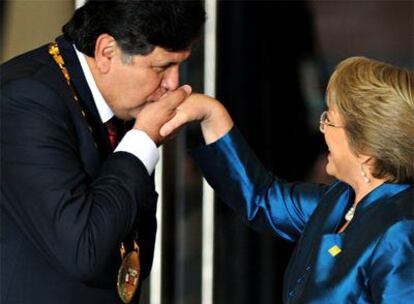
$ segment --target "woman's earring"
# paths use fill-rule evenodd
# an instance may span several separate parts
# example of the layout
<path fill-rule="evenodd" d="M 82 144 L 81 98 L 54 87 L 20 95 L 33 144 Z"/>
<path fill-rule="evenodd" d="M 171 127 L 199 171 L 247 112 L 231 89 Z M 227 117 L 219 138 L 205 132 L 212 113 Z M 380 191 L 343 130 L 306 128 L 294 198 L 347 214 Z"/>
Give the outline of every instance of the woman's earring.
<path fill-rule="evenodd" d="M 361 175 L 363 178 L 365 183 L 370 183 L 371 181 L 370 179 L 367 175 L 365 171 L 363 165 L 365 164 L 363 163 L 360 164 Z"/>

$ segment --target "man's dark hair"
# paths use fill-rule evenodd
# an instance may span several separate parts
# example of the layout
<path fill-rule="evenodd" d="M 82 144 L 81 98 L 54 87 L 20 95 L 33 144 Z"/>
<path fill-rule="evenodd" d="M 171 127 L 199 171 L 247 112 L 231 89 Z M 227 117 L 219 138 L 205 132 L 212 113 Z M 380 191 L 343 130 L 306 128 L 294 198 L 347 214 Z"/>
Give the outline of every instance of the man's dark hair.
<path fill-rule="evenodd" d="M 62 29 L 65 37 L 73 42 L 78 50 L 90 57 L 94 57 L 95 43 L 99 35 L 106 33 L 114 37 L 122 51 L 127 55 L 148 54 L 157 46 L 164 48 L 170 51 L 181 51 L 189 49 L 200 34 L 202 26 L 205 21 L 205 12 L 200 1 L 176 0 L 88 0 L 85 5 L 75 11 L 74 15 Z"/>

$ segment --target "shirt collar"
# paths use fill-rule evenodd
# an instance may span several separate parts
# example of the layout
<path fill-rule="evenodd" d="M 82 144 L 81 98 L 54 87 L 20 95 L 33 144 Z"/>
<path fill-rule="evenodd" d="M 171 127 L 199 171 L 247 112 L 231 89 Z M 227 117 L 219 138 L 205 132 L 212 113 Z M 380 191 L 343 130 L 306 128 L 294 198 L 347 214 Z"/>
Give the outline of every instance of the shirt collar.
<path fill-rule="evenodd" d="M 90 89 L 102 123 L 109 121 L 114 115 L 111 109 L 108 105 L 98 88 L 92 74 L 88 65 L 84 54 L 77 50 L 77 48 L 73 45 L 74 48 L 81 65 L 81 67 L 87 81 L 87 83 Z"/>

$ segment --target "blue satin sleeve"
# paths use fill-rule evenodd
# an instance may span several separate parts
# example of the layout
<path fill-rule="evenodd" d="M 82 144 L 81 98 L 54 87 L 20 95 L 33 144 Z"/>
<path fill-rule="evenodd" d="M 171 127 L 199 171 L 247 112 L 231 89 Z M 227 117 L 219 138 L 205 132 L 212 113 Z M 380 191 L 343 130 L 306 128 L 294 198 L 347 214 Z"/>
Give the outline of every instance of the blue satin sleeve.
<path fill-rule="evenodd" d="M 414 221 L 408 221 L 399 222 L 390 227 L 378 243 L 373 253 L 370 265 L 371 265 L 368 276 L 370 280 L 371 292 L 375 303 L 414 303 L 414 238 Z"/>
<path fill-rule="evenodd" d="M 195 161 L 200 168 L 205 178 L 215 191 L 219 198 L 232 208 L 253 228 L 260 231 L 269 229 L 286 240 L 295 241 L 299 238 L 306 224 L 323 195 L 329 190 L 330 186 L 307 183 L 287 183 L 276 177 L 265 169 L 243 138 L 238 129 L 234 128 L 216 142 L 193 151 L 192 155 Z M 283 149 L 289 147 L 279 147 Z"/>

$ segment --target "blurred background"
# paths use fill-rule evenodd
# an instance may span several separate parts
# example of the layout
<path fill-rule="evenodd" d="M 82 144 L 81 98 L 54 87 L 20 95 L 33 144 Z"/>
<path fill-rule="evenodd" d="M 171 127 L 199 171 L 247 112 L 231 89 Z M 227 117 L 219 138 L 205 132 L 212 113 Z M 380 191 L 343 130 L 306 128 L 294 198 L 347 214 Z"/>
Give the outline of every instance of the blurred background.
<path fill-rule="evenodd" d="M 275 174 L 289 181 L 300 180 L 329 183 L 330 179 L 324 174 L 325 146 L 319 130 L 319 116 L 324 108 L 324 91 L 330 74 L 338 62 L 350 56 L 365 56 L 414 69 L 414 1 L 335 1 L 218 1 L 210 20 L 216 20 L 216 59 L 204 50 L 205 40 L 201 40 L 190 60 L 182 66 L 182 82 L 192 83 L 194 91 L 203 91 L 206 84 L 204 80 L 204 66 L 216 63 L 215 81 L 216 96 L 229 110 L 239 128 L 266 167 Z M 161 183 L 158 190 L 162 195 L 160 225 L 160 260 L 156 280 L 147 280 L 142 303 L 184 304 L 205 303 L 202 299 L 203 245 L 202 178 L 186 152 L 198 142 L 198 130 L 196 126 L 190 126 L 164 146 Z M 212 293 L 211 302 L 216 304 L 281 303 L 281 295 L 283 276 L 293 245 L 268 234 L 258 234 L 240 221 L 229 208 L 217 200 L 214 204 L 213 273 L 210 286 Z M 62 25 L 69 19 L 77 3 L 71 0 L 11 0 L 0 2 L 0 57 L 2 62 L 26 51 L 51 41 L 60 34 Z M 151 285 L 159 286 L 156 296 L 151 292 Z"/>

